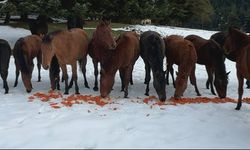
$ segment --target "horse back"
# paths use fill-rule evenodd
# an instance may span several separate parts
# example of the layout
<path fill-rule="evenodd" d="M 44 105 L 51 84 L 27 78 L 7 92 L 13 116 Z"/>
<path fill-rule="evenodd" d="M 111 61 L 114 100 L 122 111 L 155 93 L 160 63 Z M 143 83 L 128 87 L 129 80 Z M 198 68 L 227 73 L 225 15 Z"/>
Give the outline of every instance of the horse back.
<path fill-rule="evenodd" d="M 24 52 L 24 54 L 26 54 L 30 59 L 34 59 L 32 58 L 36 57 L 41 54 L 41 46 L 42 40 L 39 36 L 35 35 L 30 35 L 25 37 L 24 38 L 22 48 Z"/>
<path fill-rule="evenodd" d="M 127 65 L 135 62 L 139 56 L 140 51 L 139 44 L 139 37 L 135 34 L 137 33 L 131 32 L 126 32 L 118 39 L 117 44 L 118 44 L 116 50 L 119 55 L 118 57 L 121 58 L 118 60 L 122 60 L 124 65 Z"/>

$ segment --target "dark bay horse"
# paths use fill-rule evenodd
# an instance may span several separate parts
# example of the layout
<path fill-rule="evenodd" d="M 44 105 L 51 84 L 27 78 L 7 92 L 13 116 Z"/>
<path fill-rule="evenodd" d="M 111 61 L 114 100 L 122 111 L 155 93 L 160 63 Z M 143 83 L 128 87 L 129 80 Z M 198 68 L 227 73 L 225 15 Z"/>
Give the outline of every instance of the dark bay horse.
<path fill-rule="evenodd" d="M 163 40 L 160 35 L 156 32 L 152 31 L 147 31 L 142 34 L 140 38 L 140 54 L 145 64 L 145 68 L 146 74 L 144 83 L 147 84 L 146 91 L 145 95 L 149 96 L 149 84 L 151 79 L 151 75 L 150 74 L 152 68 L 153 76 L 153 85 L 157 93 L 159 98 L 162 102 L 166 100 L 166 94 L 165 77 L 165 73 L 163 70 L 163 60 L 165 56 L 165 45 Z"/>
<path fill-rule="evenodd" d="M 77 76 L 77 60 L 81 62 L 81 67 L 83 74 L 84 78 L 85 86 L 88 85 L 86 78 L 86 64 L 87 60 L 86 55 L 87 57 L 88 43 L 88 39 L 87 35 L 85 31 L 81 29 L 75 28 L 76 29 L 67 30 L 63 30 L 55 31 L 51 33 L 46 35 L 43 39 L 41 47 L 42 51 L 42 57 L 43 55 L 42 63 L 43 67 L 45 70 L 49 69 L 53 57 L 56 56 L 59 65 L 62 70 L 63 74 L 63 78 L 65 82 L 65 91 L 64 95 L 69 93 L 68 77 L 67 70 L 67 66 L 65 65 L 71 65 L 72 69 L 72 77 L 75 84 L 75 93 L 79 95 L 79 89 L 77 81 L 78 77 Z"/>
<path fill-rule="evenodd" d="M 195 65 L 197 61 L 197 56 L 196 51 L 194 46 L 190 41 L 186 40 L 182 37 L 177 35 L 172 35 L 164 38 L 166 49 L 167 65 L 167 69 L 168 73 L 170 70 L 168 69 L 172 69 L 172 65 L 174 64 L 178 65 L 178 73 L 177 78 L 175 84 L 176 88 L 175 92 L 174 97 L 178 99 L 179 98 L 183 95 L 187 87 L 188 76 L 189 77 L 190 77 L 191 84 L 195 86 L 195 90 L 198 96 L 200 96 L 200 93 L 197 87 L 196 81 L 195 78 Z M 173 70 L 172 73 L 170 74 L 173 74 Z"/>
<path fill-rule="evenodd" d="M 133 68 L 134 65 L 139 56 L 140 52 L 139 41 L 139 35 L 135 32 L 126 32 L 122 34 L 121 34 L 117 41 L 116 40 L 117 46 L 115 50 L 106 51 L 109 53 L 108 59 L 102 64 L 101 69 L 100 88 L 100 92 L 102 97 L 107 97 L 108 95 L 111 91 L 114 84 L 114 80 L 117 70 L 119 70 L 121 79 L 122 87 L 122 91 L 124 91 L 124 97 L 127 98 L 128 96 L 128 85 L 130 80 L 131 80 Z"/>
<path fill-rule="evenodd" d="M 33 60 L 36 56 L 37 61 L 38 75 L 38 82 L 42 81 L 41 80 L 41 76 L 40 73 L 42 57 L 41 48 L 41 41 L 42 43 L 41 37 L 40 37 L 36 35 L 31 35 L 18 39 L 16 43 L 15 44 L 13 51 L 13 55 L 15 59 L 16 71 L 16 78 L 14 86 L 15 87 L 17 86 L 18 82 L 19 74 L 21 70 L 21 72 L 22 80 L 27 92 L 30 93 L 32 89 L 31 79 L 32 77 L 33 68 L 34 68 Z"/>
<path fill-rule="evenodd" d="M 217 93 L 220 98 L 224 98 L 226 97 L 228 81 L 228 73 L 226 73 L 226 69 L 224 61 L 225 59 L 224 55 L 224 51 L 220 45 L 216 42 L 213 40 L 207 40 L 203 38 L 196 35 L 190 35 L 185 38 L 193 43 L 195 47 L 198 59 L 197 58 L 197 63 L 201 65 L 205 65 L 207 70 L 208 76 L 209 85 L 207 85 L 207 88 L 210 84 L 212 94 L 216 95 L 213 86 L 213 73 L 215 74 L 215 78 L 214 83 Z"/>
<path fill-rule="evenodd" d="M 6 95 L 9 91 L 8 82 L 7 84 L 8 71 L 9 65 L 11 54 L 11 49 L 9 44 L 6 40 L 0 39 L 0 71 L 1 77 L 3 81 L 3 88 L 5 89 L 5 93 Z"/>
<path fill-rule="evenodd" d="M 216 42 L 220 44 L 221 47 L 223 47 L 226 39 L 227 33 L 228 32 L 218 32 L 214 34 L 209 38 L 215 40 Z M 235 56 L 232 54 L 228 54 L 224 53 L 225 57 L 230 60 L 234 62 L 236 61 L 236 56 Z M 248 89 L 250 89 L 250 81 L 248 80 L 247 79 L 246 84 Z"/>
<path fill-rule="evenodd" d="M 250 37 L 244 33 L 237 29 L 230 27 L 229 30 L 224 46 L 224 50 L 225 49 L 227 54 L 230 54 L 236 56 L 236 64 L 238 83 L 238 101 L 237 105 L 236 110 L 240 110 L 240 109 L 242 105 L 243 85 L 244 79 L 245 78 L 248 80 L 250 80 Z"/>
<path fill-rule="evenodd" d="M 112 31 L 110 27 L 110 22 L 105 20 L 101 20 L 93 34 L 93 36 L 89 44 L 89 54 L 92 58 L 93 66 L 94 64 L 94 69 L 95 81 L 93 90 L 96 91 L 98 91 L 98 80 L 97 82 L 98 74 L 98 63 L 100 62 L 101 65 L 108 57 L 109 53 L 107 51 L 113 50 L 115 49 L 117 44 L 116 43 L 112 34 Z"/>

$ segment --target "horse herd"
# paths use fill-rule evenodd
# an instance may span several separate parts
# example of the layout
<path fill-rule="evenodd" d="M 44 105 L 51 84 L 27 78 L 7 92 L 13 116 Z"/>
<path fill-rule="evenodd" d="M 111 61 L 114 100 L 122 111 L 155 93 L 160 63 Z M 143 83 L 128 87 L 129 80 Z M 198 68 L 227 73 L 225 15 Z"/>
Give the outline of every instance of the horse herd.
<path fill-rule="evenodd" d="M 117 39 L 113 37 L 109 21 L 101 20 L 93 34 L 92 39 L 89 41 L 86 33 L 83 29 L 76 28 L 68 30 L 58 30 L 45 35 L 31 35 L 18 39 L 13 50 L 13 55 L 15 60 L 16 74 L 15 86 L 17 86 L 20 71 L 22 80 L 27 92 L 31 92 L 32 88 L 31 79 L 34 66 L 33 59 L 37 57 L 38 77 L 38 81 L 41 81 L 40 70 L 42 66 L 45 70 L 49 70 L 50 81 L 52 90 L 60 89 L 60 68 L 62 71 L 62 79 L 65 83 L 65 90 L 64 94 L 69 94 L 69 90 L 74 84 L 75 88 L 75 93 L 79 94 L 77 67 L 78 62 L 84 77 L 84 84 L 88 89 L 89 87 L 86 77 L 86 71 L 87 55 L 91 56 L 94 66 L 95 81 L 93 90 L 98 92 L 98 62 L 101 66 L 100 75 L 100 95 L 105 98 L 109 95 L 113 87 L 116 72 L 119 70 L 121 81 L 121 91 L 124 91 L 124 98 L 128 97 L 128 85 L 133 83 L 132 73 L 135 62 L 141 56 L 145 64 L 145 78 L 146 90 L 145 95 L 149 95 L 149 85 L 151 78 L 151 69 L 153 76 L 153 85 L 158 95 L 160 101 L 166 101 L 166 84 L 169 84 L 169 72 L 172 78 L 175 89 L 174 98 L 181 98 L 187 87 L 189 77 L 192 85 L 194 85 L 197 96 L 201 95 L 196 83 L 195 70 L 196 63 L 206 66 L 208 77 L 206 84 L 207 88 L 215 95 L 215 90 L 220 98 L 225 98 L 227 94 L 228 76 L 225 65 L 225 57 L 236 62 L 237 76 L 239 84 L 238 91 L 238 103 L 236 109 L 239 110 L 242 104 L 243 86 L 244 78 L 250 80 L 250 37 L 236 28 L 231 27 L 227 32 L 219 32 L 213 35 L 207 40 L 195 35 L 190 35 L 184 38 L 180 36 L 174 35 L 167 36 L 162 38 L 157 32 L 151 31 L 146 31 L 140 35 L 133 31 L 129 31 L 121 34 Z M 11 49 L 7 41 L 0 39 L 0 57 L 1 75 L 5 92 L 8 93 L 9 89 L 7 82 L 8 70 L 11 53 Z M 72 77 L 70 83 L 66 65 L 71 65 L 72 69 Z M 173 64 L 178 65 L 177 78 L 175 79 L 174 75 Z M 167 69 L 165 72 L 163 68 L 165 56 L 166 58 Z"/>

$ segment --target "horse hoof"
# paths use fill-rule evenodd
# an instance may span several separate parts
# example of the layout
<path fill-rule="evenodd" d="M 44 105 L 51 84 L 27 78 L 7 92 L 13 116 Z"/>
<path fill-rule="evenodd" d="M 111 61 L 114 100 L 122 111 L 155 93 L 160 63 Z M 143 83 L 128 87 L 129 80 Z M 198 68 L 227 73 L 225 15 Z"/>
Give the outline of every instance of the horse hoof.
<path fill-rule="evenodd" d="M 68 95 L 69 93 L 68 92 L 64 92 L 64 95 Z"/>
<path fill-rule="evenodd" d="M 87 85 L 84 86 L 89 89 L 90 87 Z"/>
<path fill-rule="evenodd" d="M 149 96 L 149 94 L 147 93 L 144 94 L 147 96 Z"/>
<path fill-rule="evenodd" d="M 79 92 L 75 92 L 76 96 L 77 95 L 81 94 Z"/>
<path fill-rule="evenodd" d="M 237 107 L 234 109 L 239 111 L 240 109 L 240 107 Z"/>
<path fill-rule="evenodd" d="M 98 91 L 98 87 L 94 87 L 93 89 L 94 91 Z"/>
<path fill-rule="evenodd" d="M 197 94 L 197 96 L 201 96 L 201 94 Z"/>

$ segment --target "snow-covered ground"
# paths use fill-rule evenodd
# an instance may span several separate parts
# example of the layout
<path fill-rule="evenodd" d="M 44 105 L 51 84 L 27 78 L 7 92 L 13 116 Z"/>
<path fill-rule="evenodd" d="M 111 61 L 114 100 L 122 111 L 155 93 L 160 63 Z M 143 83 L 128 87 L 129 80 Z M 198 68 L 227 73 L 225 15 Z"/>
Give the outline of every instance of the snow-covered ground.
<path fill-rule="evenodd" d="M 144 98 L 145 87 L 144 83 L 144 65 L 141 57 L 136 63 L 133 74 L 134 80 L 134 85 L 129 87 L 129 99 L 122 98 L 123 94 L 120 91 L 120 80 L 117 74 L 114 89 L 111 94 L 111 100 L 116 103 L 106 105 L 103 107 L 96 105 L 86 103 L 69 107 L 63 107 L 59 109 L 53 109 L 46 103 L 36 100 L 33 102 L 28 102 L 28 97 L 37 92 L 48 92 L 50 87 L 48 71 L 42 69 L 42 82 L 36 82 L 37 78 L 37 71 L 36 66 L 33 74 L 32 83 L 34 88 L 31 94 L 27 94 L 20 78 L 18 88 L 13 88 L 15 76 L 15 70 L 13 56 L 11 58 L 8 81 L 10 88 L 10 94 L 4 95 L 4 89 L 0 89 L 0 148 L 250 148 L 250 105 L 243 102 L 242 111 L 234 111 L 236 104 L 232 103 L 220 104 L 200 104 L 152 106 L 142 103 L 136 103 L 132 101 L 142 102 Z M 208 39 L 214 31 L 207 31 L 169 27 L 143 26 L 137 26 L 129 27 L 142 31 L 153 30 L 158 32 L 164 36 L 174 34 L 183 35 L 196 34 Z M 28 30 L 17 28 L 13 28 L 6 26 L 0 26 L 0 38 L 8 40 L 12 48 L 17 38 L 30 34 Z M 92 90 L 94 81 L 93 68 L 90 57 L 88 58 L 87 71 L 87 76 L 91 89 L 84 88 L 82 76 L 79 71 L 79 83 L 81 95 L 100 95 Z M 238 85 L 235 70 L 235 63 L 227 60 L 226 63 L 227 71 L 231 71 L 229 78 L 228 92 L 227 93 L 230 98 L 237 98 L 237 89 Z M 196 75 L 199 89 L 203 97 L 215 97 L 205 87 L 205 82 L 207 78 L 204 66 L 197 65 Z M 183 97 L 196 97 L 196 93 L 191 85 L 189 85 Z M 167 93 L 167 99 L 174 95 L 174 90 L 173 85 L 169 85 L 166 89 Z M 245 89 L 244 93 L 244 97 L 250 97 L 250 90 Z M 156 92 L 150 84 L 150 94 L 156 96 Z M 74 90 L 69 90 L 72 95 Z M 65 86 L 61 83 L 63 90 Z"/>

